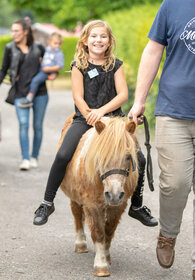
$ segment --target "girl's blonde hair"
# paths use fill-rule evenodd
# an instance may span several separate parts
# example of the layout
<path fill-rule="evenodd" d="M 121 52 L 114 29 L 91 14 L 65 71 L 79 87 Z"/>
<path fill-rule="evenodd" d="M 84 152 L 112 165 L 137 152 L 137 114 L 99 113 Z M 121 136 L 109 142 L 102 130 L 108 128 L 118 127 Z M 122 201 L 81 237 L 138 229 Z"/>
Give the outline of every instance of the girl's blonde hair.
<path fill-rule="evenodd" d="M 88 53 L 88 48 L 85 44 L 89 36 L 92 29 L 96 27 L 105 27 L 107 31 L 109 38 L 109 42 L 110 44 L 108 48 L 105 53 L 105 62 L 102 66 L 103 70 L 106 71 L 111 70 L 114 68 L 115 64 L 115 57 L 113 53 L 112 54 L 112 49 L 116 47 L 116 42 L 111 29 L 107 23 L 101 20 L 92 20 L 94 21 L 89 21 L 83 28 L 79 39 L 76 48 L 76 52 L 74 58 L 77 67 L 82 70 L 86 70 L 88 66 L 88 57 L 89 51 Z"/>

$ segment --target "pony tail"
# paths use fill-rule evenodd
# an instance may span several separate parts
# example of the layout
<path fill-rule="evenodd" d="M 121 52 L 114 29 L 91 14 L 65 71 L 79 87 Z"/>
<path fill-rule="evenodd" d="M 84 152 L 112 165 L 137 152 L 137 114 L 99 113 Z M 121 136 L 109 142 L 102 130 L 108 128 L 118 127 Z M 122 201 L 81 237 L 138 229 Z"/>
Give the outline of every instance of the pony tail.
<path fill-rule="evenodd" d="M 27 45 L 30 46 L 33 44 L 34 40 L 33 32 L 31 26 L 29 25 L 27 37 Z"/>

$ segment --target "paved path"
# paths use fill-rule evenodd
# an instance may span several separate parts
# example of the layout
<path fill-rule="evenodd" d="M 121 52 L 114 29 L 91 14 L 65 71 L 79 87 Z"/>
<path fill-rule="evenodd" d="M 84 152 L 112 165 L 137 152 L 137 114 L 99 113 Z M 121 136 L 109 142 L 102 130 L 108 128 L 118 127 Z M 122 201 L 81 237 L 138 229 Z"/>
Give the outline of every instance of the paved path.
<path fill-rule="evenodd" d="M 37 227 L 32 225 L 33 213 L 42 199 L 49 170 L 54 157 L 63 123 L 66 118 L 73 110 L 71 91 L 58 91 L 54 89 L 50 91 L 50 98 L 45 121 L 44 138 L 39 161 L 39 169 L 22 172 L 17 169 L 21 159 L 18 138 L 18 123 L 16 119 L 14 107 L 4 103 L 8 87 L 3 84 L 0 88 L 0 110 L 2 115 L 3 139 L 0 145 L 0 280 L 88 280 L 97 279 L 92 275 L 93 269 L 94 251 L 89 232 L 86 228 L 89 245 L 89 253 L 81 255 L 74 253 L 74 229 L 73 220 L 69 205 L 69 201 L 60 190 L 55 200 L 56 210 L 47 224 L 41 227 Z M 171 269 L 165 270 L 158 265 L 155 254 L 156 240 L 158 233 L 158 227 L 152 228 L 147 228 L 137 221 L 129 218 L 126 211 L 123 216 L 120 224 L 117 229 L 111 248 L 112 265 L 110 269 L 111 273 L 110 280 L 162 280 L 186 280 L 191 279 L 191 255 L 192 233 L 192 195 L 191 193 L 184 215 L 181 231 L 177 241 L 175 263 Z M 146 183 L 144 194 L 144 203 L 151 208 L 154 215 L 158 218 L 158 176 L 159 172 L 154 144 L 152 145 L 155 185 L 155 192 L 151 193 Z M 144 136 L 139 131 L 140 139 Z"/>

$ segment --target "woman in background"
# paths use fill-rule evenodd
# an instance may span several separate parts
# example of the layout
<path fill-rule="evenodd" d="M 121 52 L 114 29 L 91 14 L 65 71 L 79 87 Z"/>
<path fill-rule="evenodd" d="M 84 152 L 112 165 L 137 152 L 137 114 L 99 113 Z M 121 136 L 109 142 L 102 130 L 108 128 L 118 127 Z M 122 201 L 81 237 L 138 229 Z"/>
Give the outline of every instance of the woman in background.
<path fill-rule="evenodd" d="M 13 41 L 7 44 L 5 48 L 2 66 L 0 72 L 0 85 L 9 69 L 11 84 L 14 88 L 15 93 L 14 98 L 14 104 L 16 109 L 16 113 L 19 123 L 19 133 L 22 158 L 22 162 L 19 166 L 20 170 L 27 170 L 31 167 L 37 167 L 38 165 L 37 161 L 42 140 L 43 128 L 43 122 L 48 101 L 47 89 L 45 83 L 41 84 L 33 101 L 33 129 L 34 131 L 32 153 L 30 155 L 29 144 L 29 120 L 30 108 L 21 109 L 18 105 L 20 103 L 24 100 L 29 91 L 29 87 L 32 79 L 38 72 L 40 67 L 40 63 L 45 51 L 44 47 L 40 44 L 34 42 L 34 40 L 31 27 L 28 21 L 24 19 L 19 19 L 12 24 L 12 29 L 11 29 Z"/>

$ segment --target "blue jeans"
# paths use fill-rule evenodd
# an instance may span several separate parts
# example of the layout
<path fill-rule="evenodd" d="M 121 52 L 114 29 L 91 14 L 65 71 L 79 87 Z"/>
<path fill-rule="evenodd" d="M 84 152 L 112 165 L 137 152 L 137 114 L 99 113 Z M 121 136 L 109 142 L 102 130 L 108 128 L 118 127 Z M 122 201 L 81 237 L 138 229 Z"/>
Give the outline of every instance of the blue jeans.
<path fill-rule="evenodd" d="M 34 98 L 33 103 L 33 128 L 34 132 L 33 145 L 32 153 L 31 157 L 38 158 L 40 148 L 42 140 L 43 130 L 43 122 L 47 105 L 48 101 L 48 95 L 46 94 L 47 95 L 38 96 Z M 14 101 L 17 116 L 19 123 L 19 134 L 21 150 L 23 159 L 30 159 L 29 146 L 29 122 L 30 108 L 22 108 L 18 107 L 18 104 L 22 102 L 25 98 L 19 98 Z"/>
<path fill-rule="evenodd" d="M 31 82 L 30 87 L 30 88 L 29 92 L 35 94 L 36 94 L 37 90 L 38 90 L 39 86 L 47 80 L 48 76 L 49 73 L 46 73 L 41 70 L 34 76 L 34 77 Z"/>

